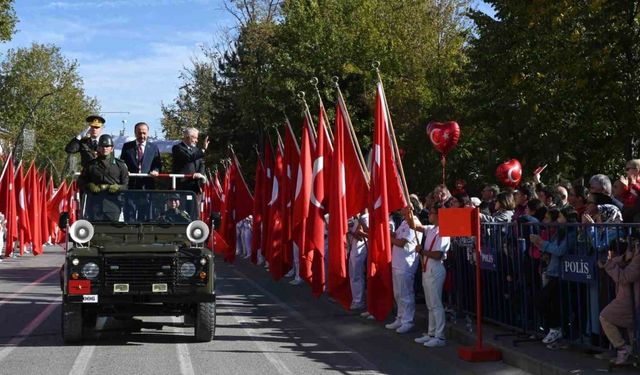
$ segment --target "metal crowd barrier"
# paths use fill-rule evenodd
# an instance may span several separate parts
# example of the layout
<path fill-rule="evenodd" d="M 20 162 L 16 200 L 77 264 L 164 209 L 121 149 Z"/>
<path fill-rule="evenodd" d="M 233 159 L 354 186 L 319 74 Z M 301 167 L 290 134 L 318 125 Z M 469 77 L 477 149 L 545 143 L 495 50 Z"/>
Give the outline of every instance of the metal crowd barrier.
<path fill-rule="evenodd" d="M 507 328 L 512 332 L 501 336 L 512 336 L 514 346 L 524 342 L 541 340 L 544 334 L 542 317 L 535 307 L 544 283 L 545 255 L 529 241 L 529 234 L 537 234 L 545 238 L 553 238 L 555 232 L 563 230 L 570 239 L 567 251 L 560 261 L 560 280 L 561 292 L 557 301 L 538 301 L 538 303 L 553 303 L 559 306 L 564 338 L 574 345 L 594 349 L 605 349 L 610 346 L 600 327 L 599 313 L 615 296 L 615 283 L 597 263 L 599 259 L 605 260 L 609 249 L 620 255 L 627 249 L 625 241 L 632 232 L 640 232 L 640 224 L 567 224 L 511 223 L 481 223 L 481 250 L 480 257 L 483 306 L 483 318 L 487 321 Z M 444 298 L 459 313 L 475 316 L 475 261 L 475 241 L 471 238 L 454 238 L 448 258 L 448 270 L 452 284 Z M 636 323 L 636 338 L 640 332 L 640 324 Z M 635 317 L 640 318 L 636 310 Z"/>

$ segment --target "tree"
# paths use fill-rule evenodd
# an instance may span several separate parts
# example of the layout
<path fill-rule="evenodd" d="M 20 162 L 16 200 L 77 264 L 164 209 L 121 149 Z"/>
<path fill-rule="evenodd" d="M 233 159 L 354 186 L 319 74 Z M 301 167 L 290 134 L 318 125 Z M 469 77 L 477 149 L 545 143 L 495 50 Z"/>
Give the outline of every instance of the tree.
<path fill-rule="evenodd" d="M 13 8 L 13 0 L 0 0 L 0 42 L 5 42 L 10 40 L 12 36 L 15 31 L 15 27 L 18 21 L 15 12 Z"/>
<path fill-rule="evenodd" d="M 17 140 L 16 145 L 20 147 L 24 129 L 32 129 L 35 135 L 35 143 L 32 151 L 24 149 L 22 156 L 28 160 L 35 159 L 38 166 L 45 168 L 59 180 L 62 176 L 67 156 L 64 150 L 65 144 L 84 127 L 84 119 L 88 114 L 97 112 L 98 105 L 96 100 L 85 96 L 82 86 L 82 80 L 77 73 L 77 63 L 68 60 L 62 56 L 58 47 L 48 45 L 34 44 L 29 48 L 10 49 L 0 65 L 1 80 L 0 85 L 0 124 L 11 133 L 11 139 Z"/>

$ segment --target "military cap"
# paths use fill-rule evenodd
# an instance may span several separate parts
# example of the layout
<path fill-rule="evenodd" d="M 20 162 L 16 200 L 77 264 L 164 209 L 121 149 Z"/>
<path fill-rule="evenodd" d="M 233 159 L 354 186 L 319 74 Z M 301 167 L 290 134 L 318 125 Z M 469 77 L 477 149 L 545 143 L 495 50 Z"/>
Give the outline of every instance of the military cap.
<path fill-rule="evenodd" d="M 101 128 L 104 124 L 106 121 L 104 118 L 98 115 L 91 115 L 87 117 L 85 121 L 92 127 L 96 127 Z"/>
<path fill-rule="evenodd" d="M 180 200 L 180 198 L 178 194 L 170 194 L 167 199 L 168 200 Z"/>

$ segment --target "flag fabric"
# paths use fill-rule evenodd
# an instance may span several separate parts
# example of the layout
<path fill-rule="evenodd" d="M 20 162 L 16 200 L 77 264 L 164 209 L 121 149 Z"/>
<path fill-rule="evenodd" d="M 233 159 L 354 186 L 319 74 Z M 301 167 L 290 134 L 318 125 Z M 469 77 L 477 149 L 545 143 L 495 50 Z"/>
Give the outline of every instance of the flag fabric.
<path fill-rule="evenodd" d="M 333 193 L 328 205 L 329 216 L 328 231 L 329 250 L 328 285 L 328 293 L 346 309 L 350 309 L 352 297 L 348 272 L 348 258 L 346 248 L 346 235 L 348 228 L 347 219 L 348 221 L 347 210 L 344 154 L 345 152 L 345 133 L 346 129 L 343 116 L 337 115 L 335 122 L 333 154 L 330 163 L 330 182 L 327 189 Z"/>
<path fill-rule="evenodd" d="M 77 184 L 75 180 L 69 184 L 67 192 L 65 208 L 69 214 L 69 225 L 73 224 L 77 219 L 77 205 L 76 207 L 77 202 L 75 198 L 77 191 Z"/>
<path fill-rule="evenodd" d="M 26 185 L 22 162 L 20 162 L 14 179 L 15 183 L 16 201 L 18 232 L 19 252 L 22 256 L 24 252 L 24 248 L 31 237 L 30 230 L 30 219 L 27 206 L 26 191 L 27 187 Z"/>
<path fill-rule="evenodd" d="M 64 179 L 57 190 L 47 204 L 47 215 L 50 221 L 56 224 L 56 228 L 59 220 L 59 214 L 65 210 L 65 200 L 67 192 L 66 182 Z M 58 242 L 58 238 L 56 238 L 56 242 Z"/>
<path fill-rule="evenodd" d="M 367 199 L 369 192 L 369 173 L 366 166 L 360 160 L 361 153 L 357 141 L 352 135 L 352 128 L 345 102 L 340 92 L 338 92 L 338 102 L 336 106 L 336 129 L 338 125 L 340 119 L 343 129 L 343 160 L 345 172 L 346 202 L 347 217 L 352 217 L 362 212 L 368 205 Z"/>
<path fill-rule="evenodd" d="M 32 162 L 27 173 L 27 202 L 29 208 L 30 232 L 31 235 L 28 241 L 32 243 L 32 250 L 34 255 L 38 255 L 42 253 L 43 249 L 42 244 L 42 232 L 40 216 L 42 211 L 40 201 L 41 201 L 40 186 L 37 169 L 33 161 Z"/>
<path fill-rule="evenodd" d="M 326 135 L 323 111 L 320 111 L 318 123 L 317 139 L 315 152 L 313 156 L 312 183 L 310 194 L 309 207 L 309 215 L 306 229 L 304 250 L 301 255 L 301 269 L 304 268 L 311 271 L 306 273 L 312 289 L 312 294 L 317 297 L 323 293 L 325 279 L 324 260 L 324 243 L 325 245 L 324 232 L 325 226 L 324 215 L 326 211 L 325 202 L 325 173 L 324 169 L 326 160 L 324 156 L 326 140 L 325 142 Z"/>
<path fill-rule="evenodd" d="M 253 218 L 252 227 L 253 229 L 251 245 L 252 246 L 251 253 L 251 262 L 257 265 L 257 256 L 258 252 L 262 247 L 262 235 L 263 209 L 265 196 L 264 185 L 265 185 L 266 173 L 263 162 L 259 154 L 258 153 L 256 162 L 254 195 Z"/>
<path fill-rule="evenodd" d="M 270 201 L 272 191 L 274 175 L 274 152 L 270 140 L 266 136 L 264 147 L 264 158 L 265 178 L 263 187 L 264 195 L 263 200 L 262 215 L 261 244 L 262 257 L 268 258 L 269 248 L 267 240 L 271 227 L 268 223 L 269 208 L 268 204 Z"/>
<path fill-rule="evenodd" d="M 309 281 L 311 276 L 311 264 L 302 261 L 306 239 L 306 228 L 309 211 L 312 182 L 312 155 L 315 151 L 315 143 L 311 129 L 309 117 L 305 115 L 302 131 L 300 155 L 296 176 L 296 182 L 293 206 L 292 226 L 294 234 L 294 241 L 298 247 L 300 255 L 300 266 L 299 273 L 302 279 Z"/>
<path fill-rule="evenodd" d="M 6 222 L 6 233 L 5 256 L 10 256 L 13 252 L 14 244 L 14 240 L 18 239 L 17 215 L 16 202 L 16 195 L 14 181 L 15 175 L 15 171 L 13 163 L 13 153 L 10 153 L 6 160 L 3 172 L 0 178 L 0 212 L 4 213 Z"/>
<path fill-rule="evenodd" d="M 234 246 L 230 244 L 236 244 L 236 224 L 251 214 L 253 207 L 253 197 L 250 192 L 242 175 L 238 161 L 233 151 L 231 161 L 225 175 L 224 192 L 225 199 L 223 205 L 224 209 L 222 213 L 222 235 L 229 247 L 224 256 L 226 262 L 234 262 L 236 250 Z"/>
<path fill-rule="evenodd" d="M 284 179 L 284 158 L 282 149 L 278 147 L 275 160 L 272 188 L 268 204 L 267 224 L 269 228 L 267 239 L 265 246 L 267 250 L 266 257 L 269 263 L 269 270 L 274 280 L 278 281 L 283 277 L 287 270 L 284 269 L 284 226 L 283 209 L 285 206 L 283 187 Z"/>
<path fill-rule="evenodd" d="M 40 204 L 41 212 L 44 213 L 46 210 L 46 204 L 50 197 L 48 196 L 47 181 L 46 171 L 43 171 L 39 179 L 40 197 Z M 39 215 L 41 230 L 41 237 L 43 245 L 48 243 L 50 234 L 49 227 L 49 223 L 47 215 L 45 214 L 41 214 Z M 44 252 L 44 246 L 43 249 Z"/>
<path fill-rule="evenodd" d="M 369 203 L 370 220 L 369 231 L 368 267 L 367 282 L 367 297 L 368 311 L 379 321 L 386 319 L 393 306 L 393 294 L 391 270 L 391 245 L 389 223 L 389 216 L 391 212 L 406 206 L 393 156 L 389 131 L 390 123 L 382 84 L 378 83 L 376 99 L 376 106 L 373 143 L 373 160 L 371 172 L 371 191 Z"/>
<path fill-rule="evenodd" d="M 284 266 L 287 271 L 293 266 L 293 247 L 294 239 L 293 216 L 293 204 L 295 197 L 298 167 L 300 156 L 300 150 L 288 119 L 285 124 L 284 156 L 283 160 L 284 166 L 283 191 L 283 235 L 284 257 Z"/>

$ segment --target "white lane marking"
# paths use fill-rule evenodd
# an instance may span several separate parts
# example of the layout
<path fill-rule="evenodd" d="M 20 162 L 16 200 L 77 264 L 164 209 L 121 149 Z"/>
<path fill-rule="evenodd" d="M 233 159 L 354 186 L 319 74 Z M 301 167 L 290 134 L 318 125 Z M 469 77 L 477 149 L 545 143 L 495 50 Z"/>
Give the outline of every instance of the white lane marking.
<path fill-rule="evenodd" d="M 276 296 L 265 289 L 261 285 L 250 279 L 244 274 L 235 268 L 234 272 L 245 280 L 267 297 L 274 301 L 291 316 L 300 322 L 304 326 L 333 345 L 337 349 L 347 352 L 367 373 L 381 373 L 377 366 L 369 361 L 355 350 L 336 338 L 331 334 L 318 326 L 309 322 L 303 315 L 288 305 Z"/>
<path fill-rule="evenodd" d="M 82 350 L 79 353 L 68 375 L 82 375 L 86 373 L 89 363 L 92 357 L 96 347 L 94 344 L 89 346 L 83 346 Z M 100 317 L 97 322 L 96 326 L 96 330 L 100 331 L 103 329 L 107 319 L 106 317 Z M 98 338 L 100 335 L 98 333 Z"/>
<path fill-rule="evenodd" d="M 183 375 L 193 375 L 195 374 L 190 356 L 189 350 L 187 344 L 183 343 L 179 343 L 177 346 L 177 352 L 180 368 L 180 373 Z M 182 323 L 182 320 L 177 317 L 172 317 L 172 321 L 175 323 Z M 172 329 L 173 332 L 177 331 L 176 329 Z"/>
<path fill-rule="evenodd" d="M 56 302 L 50 304 L 43 310 L 26 326 L 20 332 L 17 336 L 13 338 L 7 343 L 5 348 L 0 351 L 0 362 L 4 360 L 17 346 L 21 343 L 55 310 L 60 306 L 59 297 Z"/>
<path fill-rule="evenodd" d="M 233 315 L 232 315 L 235 320 L 242 326 L 243 330 L 247 333 L 248 337 L 252 340 L 259 349 L 259 350 L 275 368 L 280 374 L 289 375 L 293 375 L 293 372 L 287 367 L 285 363 L 278 358 L 273 352 L 273 348 L 270 348 L 269 345 L 262 341 L 260 341 L 260 333 L 253 329 L 246 326 L 253 322 L 250 320 L 244 320 Z"/>
<path fill-rule="evenodd" d="M 0 301 L 0 307 L 5 304 L 16 298 L 22 294 L 34 288 L 39 284 L 53 275 L 59 273 L 59 268 L 57 268 L 42 276 L 30 284 L 25 286 L 16 292 L 12 294 Z"/>

